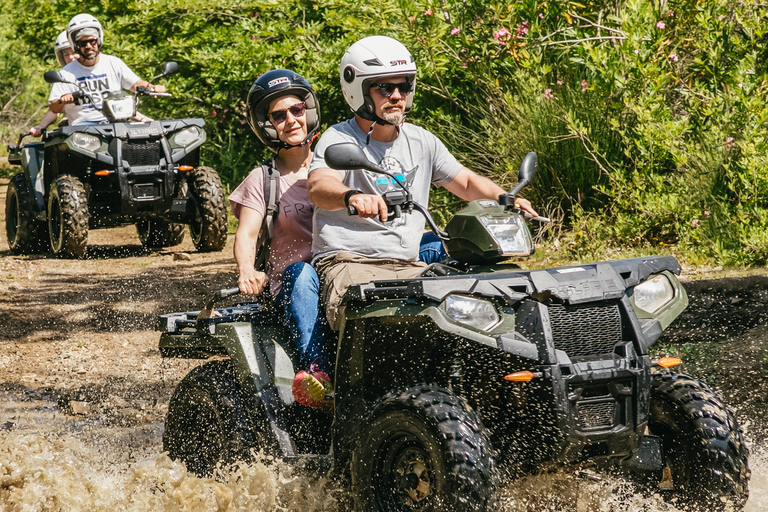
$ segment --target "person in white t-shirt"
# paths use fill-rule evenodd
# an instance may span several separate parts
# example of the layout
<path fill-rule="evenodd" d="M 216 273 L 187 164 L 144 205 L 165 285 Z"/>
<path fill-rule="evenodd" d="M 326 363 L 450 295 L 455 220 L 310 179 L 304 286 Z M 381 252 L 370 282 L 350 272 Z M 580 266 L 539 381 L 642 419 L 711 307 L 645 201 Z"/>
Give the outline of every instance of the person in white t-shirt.
<path fill-rule="evenodd" d="M 104 38 L 102 26 L 95 17 L 87 14 L 80 14 L 71 19 L 67 28 L 67 37 L 71 47 L 79 57 L 79 60 L 71 62 L 62 69 L 61 74 L 78 85 L 63 83 L 54 83 L 49 98 L 50 109 L 56 114 L 64 112 L 71 125 L 98 124 L 108 122 L 102 112 L 89 103 L 77 105 L 73 95 L 78 89 L 89 92 L 100 108 L 102 95 L 109 92 L 115 93 L 125 89 L 135 92 L 138 87 L 147 87 L 154 92 L 167 92 L 163 85 L 151 85 L 146 81 L 141 79 L 119 58 L 101 53 Z"/>

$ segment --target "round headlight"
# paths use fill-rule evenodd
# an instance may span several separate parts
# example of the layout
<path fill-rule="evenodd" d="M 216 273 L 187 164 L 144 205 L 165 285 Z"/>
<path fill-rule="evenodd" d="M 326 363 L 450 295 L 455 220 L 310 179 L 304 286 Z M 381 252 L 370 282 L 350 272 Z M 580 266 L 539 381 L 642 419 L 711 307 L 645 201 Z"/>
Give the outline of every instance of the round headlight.
<path fill-rule="evenodd" d="M 173 137 L 174 143 L 179 146 L 186 146 L 190 144 L 198 139 L 200 135 L 199 129 L 195 126 L 191 126 L 179 132 Z"/>
<path fill-rule="evenodd" d="M 83 133 L 75 133 L 72 137 L 72 141 L 75 146 L 91 151 L 94 151 L 100 147 L 101 143 L 100 139 L 97 137 L 89 134 Z"/>
<path fill-rule="evenodd" d="M 482 330 L 489 330 L 497 325 L 500 321 L 499 315 L 493 304 L 489 301 L 460 295 L 448 295 L 444 301 L 444 307 L 447 315 L 454 321 Z"/>
<path fill-rule="evenodd" d="M 671 301 L 674 297 L 674 289 L 666 276 L 662 275 L 657 275 L 634 287 L 633 293 L 635 305 L 640 309 L 649 313 L 654 313 Z"/>

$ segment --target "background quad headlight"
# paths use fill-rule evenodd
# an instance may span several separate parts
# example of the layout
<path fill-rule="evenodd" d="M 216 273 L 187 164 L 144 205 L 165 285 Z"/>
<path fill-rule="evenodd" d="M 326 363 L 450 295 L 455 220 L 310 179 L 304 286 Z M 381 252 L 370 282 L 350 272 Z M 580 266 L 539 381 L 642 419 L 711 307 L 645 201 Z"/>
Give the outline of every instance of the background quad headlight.
<path fill-rule="evenodd" d="M 668 278 L 663 275 L 657 275 L 636 286 L 633 291 L 634 300 L 637 307 L 649 313 L 654 313 L 673 299 L 675 292 Z"/>
<path fill-rule="evenodd" d="M 489 330 L 498 324 L 500 320 L 499 314 L 493 304 L 489 301 L 460 295 L 448 295 L 444 301 L 444 307 L 447 315 L 454 321 L 482 330 Z"/>
<path fill-rule="evenodd" d="M 175 144 L 179 146 L 186 146 L 190 144 L 199 138 L 200 134 L 199 129 L 195 126 L 191 126 L 181 131 L 174 135 L 173 139 Z"/>
<path fill-rule="evenodd" d="M 94 151 L 101 146 L 101 142 L 99 138 L 95 136 L 89 134 L 83 133 L 75 133 L 72 137 L 72 141 L 74 145 L 80 148 L 85 149 L 90 151 Z"/>

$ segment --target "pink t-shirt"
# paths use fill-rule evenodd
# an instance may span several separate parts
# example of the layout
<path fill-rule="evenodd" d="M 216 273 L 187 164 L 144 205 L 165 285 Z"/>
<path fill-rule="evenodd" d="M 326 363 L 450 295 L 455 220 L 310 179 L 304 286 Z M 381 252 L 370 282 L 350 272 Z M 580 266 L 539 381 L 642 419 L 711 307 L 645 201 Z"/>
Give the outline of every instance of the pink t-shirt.
<path fill-rule="evenodd" d="M 311 245 L 312 239 L 312 221 L 314 206 L 309 200 L 306 179 L 296 179 L 289 175 L 281 175 L 279 179 L 279 211 L 274 227 L 274 237 L 271 241 L 267 273 L 272 294 L 276 296 L 279 292 L 282 282 L 282 273 L 290 264 L 301 261 L 310 262 L 312 255 Z M 255 168 L 229 196 L 233 213 L 239 220 L 242 207 L 249 207 L 264 216 L 266 211 L 263 182 L 263 171 L 260 166 Z"/>

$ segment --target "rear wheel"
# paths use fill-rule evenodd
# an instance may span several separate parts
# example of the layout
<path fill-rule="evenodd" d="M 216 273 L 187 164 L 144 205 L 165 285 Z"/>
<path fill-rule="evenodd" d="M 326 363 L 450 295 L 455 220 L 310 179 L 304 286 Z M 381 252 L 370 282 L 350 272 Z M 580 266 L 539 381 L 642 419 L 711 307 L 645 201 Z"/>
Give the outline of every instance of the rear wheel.
<path fill-rule="evenodd" d="M 748 497 L 748 483 L 751 475 L 748 465 L 748 453 L 739 424 L 732 411 L 724 406 L 720 398 L 704 383 L 683 375 L 655 374 L 652 378 L 649 430 L 662 439 L 666 464 L 660 488 L 666 488 L 678 504 L 693 510 L 711 510 L 715 502 L 725 509 L 728 502 L 738 511 L 743 507 Z"/>
<path fill-rule="evenodd" d="M 10 249 L 13 254 L 29 254 L 39 252 L 47 248 L 47 239 L 41 239 L 41 234 L 45 233 L 44 225 L 34 220 L 34 214 L 29 207 L 34 198 L 24 174 L 19 173 L 12 177 L 7 187 L 5 211 L 6 217 L 6 235 Z"/>
<path fill-rule="evenodd" d="M 176 223 L 161 219 L 143 219 L 136 222 L 137 233 L 143 246 L 149 248 L 159 248 L 175 246 L 182 243 L 184 239 L 184 224 Z"/>
<path fill-rule="evenodd" d="M 197 218 L 190 223 L 190 230 L 196 250 L 203 252 L 222 250 L 226 244 L 227 236 L 227 218 L 226 201 L 223 188 L 218 174 L 214 169 L 207 167 L 198 167 L 191 174 L 189 178 L 189 192 L 197 204 Z"/>
<path fill-rule="evenodd" d="M 217 464 L 226 465 L 241 461 L 249 462 L 251 449 L 259 450 L 260 446 L 243 402 L 241 388 L 237 382 L 231 360 L 210 362 L 193 369 L 179 384 L 171 399 L 163 436 L 163 447 L 172 459 L 184 462 L 188 470 L 200 476 L 212 476 Z"/>
<path fill-rule="evenodd" d="M 434 385 L 422 385 L 387 395 L 375 408 L 370 421 L 364 425 L 352 459 L 352 494 L 357 503 L 356 510 L 377 511 L 448 511 L 457 512 L 493 510 L 496 502 L 495 494 L 497 482 L 494 467 L 493 451 L 482 423 L 461 399 L 444 389 Z"/>
<path fill-rule="evenodd" d="M 69 175 L 59 175 L 50 187 L 48 205 L 48 225 L 51 248 L 55 255 L 73 258 L 85 258 L 88 235 L 89 223 L 89 216 L 86 191 L 81 181 L 76 177 Z"/>

